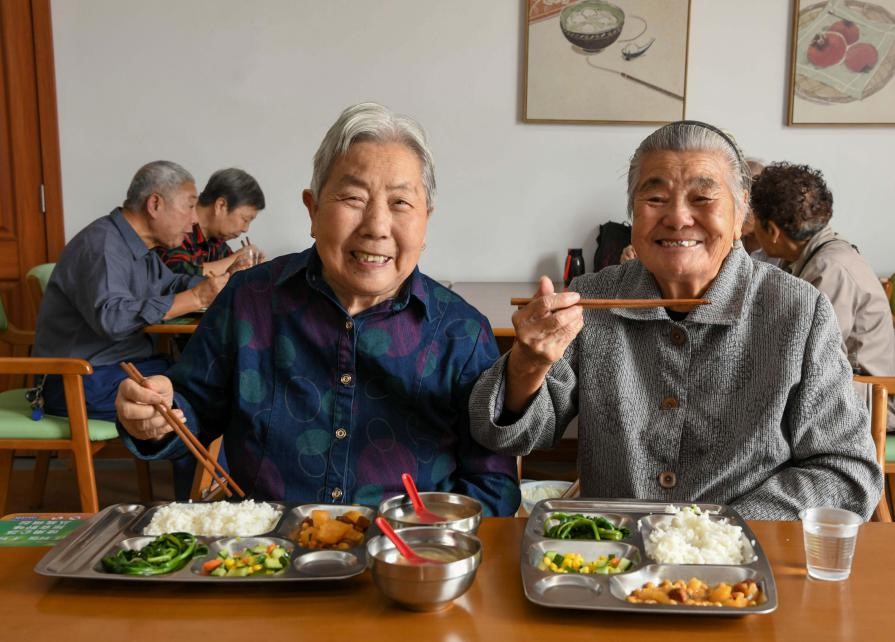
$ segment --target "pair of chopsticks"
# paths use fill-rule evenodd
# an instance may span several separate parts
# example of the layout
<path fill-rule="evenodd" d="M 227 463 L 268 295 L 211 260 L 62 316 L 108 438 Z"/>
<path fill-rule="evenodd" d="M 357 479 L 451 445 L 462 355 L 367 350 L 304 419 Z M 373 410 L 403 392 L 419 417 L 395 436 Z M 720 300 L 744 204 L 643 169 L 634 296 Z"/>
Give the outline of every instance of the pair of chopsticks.
<path fill-rule="evenodd" d="M 165 418 L 167 422 L 196 458 L 211 475 L 215 481 L 228 497 L 232 496 L 234 490 L 241 498 L 246 496 L 244 492 L 221 465 L 217 462 L 216 458 L 212 457 L 198 439 L 185 425 L 170 408 L 160 403 L 153 406 Z M 121 362 L 120 365 L 130 379 L 146 388 L 146 380 L 136 367 L 131 362 Z"/>
<path fill-rule="evenodd" d="M 586 309 L 627 308 L 681 307 L 692 308 L 702 305 L 710 305 L 710 301 L 706 299 L 581 299 L 575 304 Z M 530 298 L 511 298 L 510 304 L 521 308 L 529 304 L 536 299 Z"/>

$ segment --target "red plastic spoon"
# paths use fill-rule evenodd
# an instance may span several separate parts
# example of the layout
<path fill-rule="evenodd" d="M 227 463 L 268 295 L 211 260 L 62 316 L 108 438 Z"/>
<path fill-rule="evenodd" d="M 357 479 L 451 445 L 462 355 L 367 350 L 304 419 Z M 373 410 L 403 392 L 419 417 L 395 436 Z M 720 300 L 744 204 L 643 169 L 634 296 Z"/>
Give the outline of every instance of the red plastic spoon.
<path fill-rule="evenodd" d="M 407 473 L 402 473 L 402 481 L 412 504 L 417 517 L 421 523 L 428 524 L 442 523 L 448 521 L 445 517 L 432 512 L 427 509 L 423 503 L 412 477 Z"/>
<path fill-rule="evenodd" d="M 446 563 L 439 560 L 427 558 L 418 554 L 396 533 L 388 522 L 382 516 L 376 516 L 375 523 L 383 534 L 393 543 L 401 555 L 411 564 L 441 564 Z"/>

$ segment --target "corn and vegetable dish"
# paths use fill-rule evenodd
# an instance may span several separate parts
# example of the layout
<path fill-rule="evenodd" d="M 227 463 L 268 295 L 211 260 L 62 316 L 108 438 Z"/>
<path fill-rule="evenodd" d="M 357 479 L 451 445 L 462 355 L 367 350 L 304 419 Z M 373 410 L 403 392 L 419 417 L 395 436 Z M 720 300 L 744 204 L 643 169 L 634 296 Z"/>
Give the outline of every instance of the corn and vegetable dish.
<path fill-rule="evenodd" d="M 632 565 L 632 561 L 625 557 L 619 557 L 613 554 L 603 555 L 587 563 L 580 553 L 569 553 L 563 554 L 552 551 L 547 551 L 538 566 L 539 570 L 547 570 L 557 573 L 602 574 L 617 574 L 629 570 Z"/>

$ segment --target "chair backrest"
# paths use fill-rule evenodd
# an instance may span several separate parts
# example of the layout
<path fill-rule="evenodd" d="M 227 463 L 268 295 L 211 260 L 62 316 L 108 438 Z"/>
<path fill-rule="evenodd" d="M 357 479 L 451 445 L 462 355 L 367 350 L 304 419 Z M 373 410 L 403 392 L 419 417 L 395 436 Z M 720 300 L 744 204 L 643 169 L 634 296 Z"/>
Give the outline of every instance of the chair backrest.
<path fill-rule="evenodd" d="M 55 263 L 45 263 L 33 267 L 26 273 L 26 281 L 35 317 L 39 310 L 41 301 L 48 282 L 55 266 Z"/>
<path fill-rule="evenodd" d="M 882 471 L 885 471 L 886 459 L 886 433 L 888 414 L 888 395 L 886 387 L 879 383 L 874 383 L 872 387 L 871 402 L 871 431 L 876 451 L 876 457 Z M 873 516 L 875 521 L 892 522 L 892 516 L 888 505 L 886 487 L 884 482 L 882 495 Z"/>

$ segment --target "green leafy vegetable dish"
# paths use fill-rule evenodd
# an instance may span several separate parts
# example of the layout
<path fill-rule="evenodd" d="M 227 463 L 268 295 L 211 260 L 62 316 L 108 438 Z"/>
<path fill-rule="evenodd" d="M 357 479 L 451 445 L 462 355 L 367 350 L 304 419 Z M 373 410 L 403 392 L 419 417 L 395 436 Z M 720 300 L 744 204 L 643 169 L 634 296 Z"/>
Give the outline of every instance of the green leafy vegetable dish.
<path fill-rule="evenodd" d="M 121 549 L 113 555 L 103 558 L 101 562 L 103 569 L 109 573 L 148 576 L 171 573 L 182 568 L 194 557 L 208 555 L 208 548 L 193 535 L 188 533 L 164 533 L 139 550 Z"/>
<path fill-rule="evenodd" d="M 581 514 L 552 513 L 545 523 L 545 537 L 560 539 L 613 540 L 618 541 L 630 536 L 629 529 L 617 526 L 601 515 L 589 516 Z"/>

